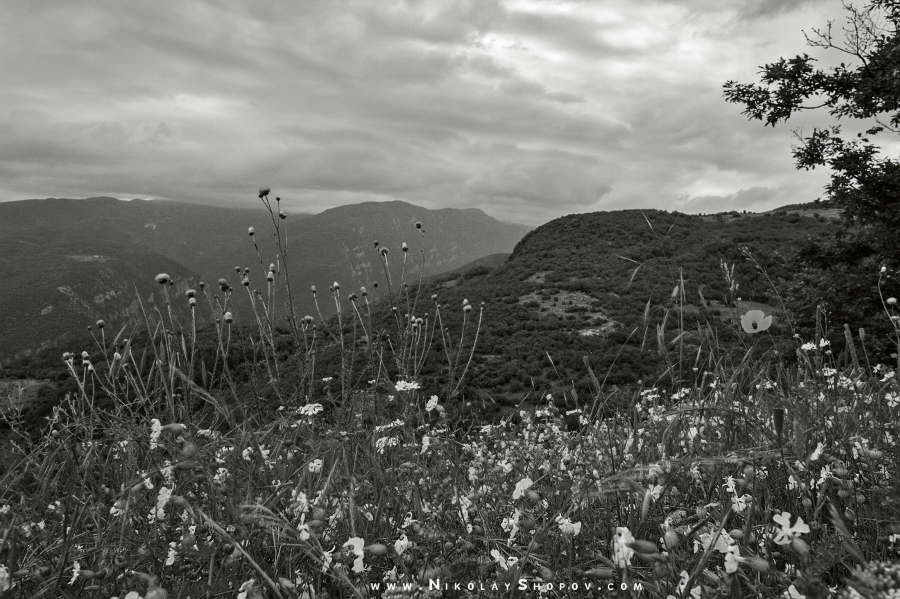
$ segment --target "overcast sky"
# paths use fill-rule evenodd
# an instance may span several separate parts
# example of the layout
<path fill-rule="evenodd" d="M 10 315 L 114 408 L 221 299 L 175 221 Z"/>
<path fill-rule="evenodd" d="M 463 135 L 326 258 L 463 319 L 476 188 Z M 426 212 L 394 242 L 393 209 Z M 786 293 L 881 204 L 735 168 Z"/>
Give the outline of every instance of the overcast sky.
<path fill-rule="evenodd" d="M 430 208 L 477 207 L 502 220 L 536 225 L 565 214 L 635 207 L 651 207 L 695 213 L 742 209 L 758 211 L 821 197 L 828 173 L 793 169 L 791 128 L 824 123 L 811 114 L 774 129 L 746 119 L 738 106 L 725 103 L 721 87 L 726 80 L 755 81 L 761 64 L 808 51 L 802 32 L 843 17 L 839 0 L 640 0 L 398 0 L 122 2 L 118 0 L 76 2 L 3 0 L 0 26 L 0 200 L 105 195 L 253 206 L 259 185 L 270 185 L 289 209 L 310 212 L 359 201 L 401 199 Z"/>

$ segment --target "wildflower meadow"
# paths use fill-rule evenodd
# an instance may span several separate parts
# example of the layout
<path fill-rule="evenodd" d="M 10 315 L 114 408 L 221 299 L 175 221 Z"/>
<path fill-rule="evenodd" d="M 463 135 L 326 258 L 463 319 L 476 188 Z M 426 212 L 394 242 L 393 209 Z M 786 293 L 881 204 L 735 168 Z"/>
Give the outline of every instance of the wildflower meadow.
<path fill-rule="evenodd" d="M 248 231 L 248 258 L 257 265 L 175 295 L 168 273 L 155 277 L 167 303 L 143 312 L 141 333 L 127 327 L 115 333 L 101 321 L 93 329 L 95 344 L 61 356 L 79 389 L 54 409 L 37 436 L 24 429 L 20 406 L 2 412 L 10 432 L 0 494 L 0 598 L 293 599 L 452 597 L 804 598 L 900 597 L 900 384 L 897 363 L 870 363 L 864 330 L 834 329 L 823 319 L 815 337 L 769 343 L 774 315 L 755 309 L 705 328 L 700 354 L 688 355 L 657 326 L 661 374 L 626 393 L 611 391 L 584 360 L 593 385 L 591 396 L 535 388 L 528 402 L 489 421 L 471 417 L 464 383 L 492 306 L 441 303 L 441 297 L 421 295 L 422 280 L 406 280 L 404 264 L 426 257 L 410 245 L 372 248 L 385 273 L 377 290 L 316 289 L 285 275 L 291 253 L 281 202 L 262 187 L 258 196 L 271 218 L 272 253 L 254 228 Z M 900 310 L 894 297 L 881 297 L 884 314 L 900 346 Z M 294 312 L 299 293 L 312 293 L 323 310 L 307 316 Z M 741 341 L 738 347 L 720 347 L 714 327 L 734 327 Z M 440 386 L 423 381 L 426 361 L 442 363 Z M 247 294 L 253 310 L 239 312 L 232 303 L 236 294 Z M 897 273 L 884 268 L 879 282 L 896 281 Z M 831 352 L 836 333 L 845 350 Z M 410 237 L 425 238 L 419 223 Z"/>

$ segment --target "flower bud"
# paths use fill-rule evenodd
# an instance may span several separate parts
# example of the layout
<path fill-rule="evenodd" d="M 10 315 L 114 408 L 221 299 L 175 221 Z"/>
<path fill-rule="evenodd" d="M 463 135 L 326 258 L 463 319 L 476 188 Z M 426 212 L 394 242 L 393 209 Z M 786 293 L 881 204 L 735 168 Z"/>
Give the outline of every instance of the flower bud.
<path fill-rule="evenodd" d="M 186 429 L 184 424 L 178 423 L 173 423 L 162 426 L 160 430 L 163 432 L 169 432 L 178 435 L 183 434 Z"/>
<path fill-rule="evenodd" d="M 266 196 L 270 193 L 270 188 L 265 186 L 264 186 L 259 188 L 259 197 L 262 198 Z"/>
<path fill-rule="evenodd" d="M 795 536 L 791 541 L 791 547 L 795 552 L 804 557 L 806 557 L 809 553 L 809 548 L 806 542 L 800 538 Z"/>
<path fill-rule="evenodd" d="M 626 545 L 631 548 L 635 551 L 641 553 L 650 554 L 657 553 L 657 547 L 651 542 L 644 540 L 634 540 Z"/>
<path fill-rule="evenodd" d="M 741 558 L 743 563 L 747 564 L 750 568 L 758 572 L 765 573 L 770 572 L 770 566 L 769 562 L 762 558 L 757 556 L 750 556 Z"/>
<path fill-rule="evenodd" d="M 679 542 L 679 537 L 677 533 L 674 529 L 669 528 L 663 535 L 663 542 L 665 546 L 669 551 L 674 550 L 678 546 Z"/>
<path fill-rule="evenodd" d="M 388 552 L 388 548 L 384 544 L 378 543 L 373 543 L 363 548 L 363 551 L 372 555 L 377 556 L 383 556 Z"/>
<path fill-rule="evenodd" d="M 197 452 L 197 448 L 195 444 L 189 441 L 185 441 L 184 445 L 181 451 L 182 455 L 186 458 L 189 459 L 195 456 Z"/>
<path fill-rule="evenodd" d="M 588 578 L 601 579 L 608 579 L 613 578 L 615 574 L 612 568 L 604 567 L 600 568 L 594 568 L 586 571 L 585 574 Z"/>

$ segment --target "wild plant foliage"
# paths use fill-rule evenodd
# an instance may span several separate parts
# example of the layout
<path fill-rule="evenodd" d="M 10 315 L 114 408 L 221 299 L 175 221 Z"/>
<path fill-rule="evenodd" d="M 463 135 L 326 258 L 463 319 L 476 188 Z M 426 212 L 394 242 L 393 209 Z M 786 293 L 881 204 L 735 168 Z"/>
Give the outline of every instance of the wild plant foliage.
<path fill-rule="evenodd" d="M 265 260 L 253 229 L 248 231 L 260 268 L 238 268 L 233 286 L 226 278 L 175 297 L 167 273 L 156 277 L 168 300 L 163 308 L 145 313 L 146 340 L 121 332 L 109 339 L 104 322 L 96 323 L 96 347 L 62 356 L 78 389 L 54 410 L 37 438 L 27 433 L 15 405 L 2 414 L 11 430 L 0 494 L 0 597 L 318 597 L 676 597 L 884 597 L 900 588 L 900 485 L 900 387 L 893 367 L 867 361 L 865 334 L 845 334 L 846 353 L 837 359 L 823 320 L 814 339 L 793 341 L 794 362 L 784 360 L 784 346 L 765 342 L 773 315 L 751 310 L 739 319 L 746 350 L 739 360 L 726 359 L 714 333 L 704 336 L 700 363 L 658 325 L 660 363 L 682 375 L 644 383 L 622 402 L 585 363 L 594 387 L 574 411 L 560 408 L 575 399 L 541 391 L 538 403 L 488 423 L 461 417 L 470 398 L 461 391 L 481 331 L 483 307 L 440 305 L 438 297 L 419 298 L 419 284 L 393 279 L 388 260 L 410 261 L 410 248 L 374 247 L 386 273 L 377 302 L 366 289 L 347 293 L 335 282 L 321 301 L 335 302 L 335 318 L 295 314 L 292 302 L 301 283 L 289 280 L 284 265 L 293 257 L 278 205 L 264 188 L 259 195 L 271 217 L 277 253 Z M 431 355 L 445 362 L 440 394 L 423 393 L 422 364 Z M 896 299 L 885 298 L 886 319 L 900 333 Z M 233 312 L 234 293 L 249 293 L 251 313 Z M 316 364 L 330 351 L 337 375 L 321 376 Z M 212 314 L 212 328 L 198 331 L 198 311 Z M 203 354 L 197 339 L 207 334 L 215 353 Z M 186 303 L 191 317 L 179 319 L 176 303 Z M 671 312 L 683 296 L 675 287 Z"/>

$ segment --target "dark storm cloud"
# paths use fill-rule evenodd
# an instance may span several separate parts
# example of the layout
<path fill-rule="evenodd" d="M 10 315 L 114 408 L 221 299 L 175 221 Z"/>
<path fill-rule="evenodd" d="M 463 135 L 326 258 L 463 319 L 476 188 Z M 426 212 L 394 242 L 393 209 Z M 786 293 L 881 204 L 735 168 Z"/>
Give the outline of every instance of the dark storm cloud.
<path fill-rule="evenodd" d="M 537 224 L 566 213 L 640 205 L 706 212 L 743 202 L 760 209 L 819 197 L 825 173 L 796 173 L 792 167 L 790 131 L 751 124 L 722 99 L 721 86 L 726 79 L 753 81 L 758 64 L 806 50 L 800 30 L 840 16 L 839 3 L 767 2 L 679 0 L 644 3 L 537 0 L 403 0 L 376 3 L 352 0 L 296 5 L 268 2 L 122 3 L 104 0 L 72 4 L 8 1 L 0 18 L 0 137 L 0 200 L 47 196 L 158 197 L 227 204 L 252 203 L 258 185 L 269 185 L 307 211 L 362 200 L 402 199 L 431 207 L 480 207 L 492 215 Z"/>

